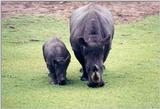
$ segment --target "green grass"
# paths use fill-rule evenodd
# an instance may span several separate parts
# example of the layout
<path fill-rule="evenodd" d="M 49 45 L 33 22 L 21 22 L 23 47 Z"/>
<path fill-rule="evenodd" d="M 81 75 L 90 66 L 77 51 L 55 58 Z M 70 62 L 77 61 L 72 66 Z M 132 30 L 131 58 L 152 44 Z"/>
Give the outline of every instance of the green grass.
<path fill-rule="evenodd" d="M 79 70 L 81 66 L 80 65 L 73 54 L 69 41 L 69 27 L 67 22 L 62 19 L 57 19 L 45 16 L 18 16 L 2 21 L 2 95 L 2 108 L 62 108 L 66 109 L 75 108 L 79 109 L 90 108 L 160 108 L 160 37 L 160 20 L 159 16 L 154 16 L 148 17 L 141 21 L 129 24 L 122 24 L 116 25 L 112 49 L 106 62 L 105 63 L 106 69 L 103 76 L 106 84 L 103 88 L 88 88 L 85 82 L 80 81 L 80 74 Z M 42 45 L 50 36 L 59 36 L 60 39 L 64 41 L 72 56 L 71 62 L 67 71 L 67 76 L 70 81 L 67 86 L 59 86 L 48 84 L 48 71 L 44 62 L 42 54 Z M 9 25 L 14 25 L 15 29 L 9 28 Z M 40 41 L 31 41 L 31 39 L 37 39 Z"/>

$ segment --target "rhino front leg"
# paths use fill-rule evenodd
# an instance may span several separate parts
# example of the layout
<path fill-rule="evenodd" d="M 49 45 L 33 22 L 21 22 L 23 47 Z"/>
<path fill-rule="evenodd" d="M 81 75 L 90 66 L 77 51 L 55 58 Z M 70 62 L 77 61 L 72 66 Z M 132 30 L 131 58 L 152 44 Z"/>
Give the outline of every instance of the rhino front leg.
<path fill-rule="evenodd" d="M 51 65 L 47 65 L 49 72 L 48 76 L 51 78 L 50 83 L 58 84 L 57 77 L 54 69 Z"/>
<path fill-rule="evenodd" d="M 76 51 L 74 51 L 74 53 L 77 59 L 81 65 L 82 66 L 82 70 L 80 71 L 84 71 L 82 73 L 81 80 L 83 81 L 87 81 L 88 80 L 88 76 L 86 72 L 85 64 L 83 56 L 80 52 Z"/>

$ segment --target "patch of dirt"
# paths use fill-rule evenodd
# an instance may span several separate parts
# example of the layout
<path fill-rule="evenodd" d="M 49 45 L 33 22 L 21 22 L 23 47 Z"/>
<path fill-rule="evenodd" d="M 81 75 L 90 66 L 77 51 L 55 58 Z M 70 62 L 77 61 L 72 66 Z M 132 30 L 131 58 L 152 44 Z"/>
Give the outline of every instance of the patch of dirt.
<path fill-rule="evenodd" d="M 17 2 L 4 2 L 3 0 L 1 7 L 2 5 L 2 19 L 11 18 L 9 17 L 20 15 L 49 15 L 58 17 L 62 17 L 66 19 L 68 19 L 72 12 L 74 10 L 79 7 L 83 6 L 89 3 L 89 2 L 70 2 L 65 1 L 61 2 L 57 1 L 45 2 Z M 160 13 L 160 2 L 112 2 L 114 1 L 110 2 L 102 1 L 104 2 L 96 2 L 96 3 L 105 7 L 109 9 L 112 13 L 114 17 L 116 23 L 118 22 L 125 23 L 139 20 L 147 16 L 158 14 Z"/>

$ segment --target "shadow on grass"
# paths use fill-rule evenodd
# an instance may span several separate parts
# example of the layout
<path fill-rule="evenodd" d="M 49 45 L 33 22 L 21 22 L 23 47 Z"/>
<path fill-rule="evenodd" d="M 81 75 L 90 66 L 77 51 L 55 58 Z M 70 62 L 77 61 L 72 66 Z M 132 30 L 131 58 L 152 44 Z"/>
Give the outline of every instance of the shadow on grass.
<path fill-rule="evenodd" d="M 28 87 L 32 88 L 31 87 L 37 90 L 40 90 L 44 88 L 44 89 L 49 88 L 54 88 L 52 89 L 59 88 L 69 89 L 72 88 L 86 88 L 88 87 L 87 84 L 86 80 L 85 82 L 80 80 L 80 78 L 75 77 L 67 78 L 67 84 L 65 85 L 56 85 L 52 83 L 50 83 L 50 77 L 49 79 L 48 75 L 41 75 L 43 76 L 39 76 L 33 79 L 31 79 L 30 84 L 31 82 L 31 86 Z"/>
<path fill-rule="evenodd" d="M 29 78 L 27 83 L 29 83 L 32 85 L 28 87 L 32 88 L 37 89 L 37 90 L 45 88 L 45 89 L 50 88 L 54 88 L 52 89 L 58 88 L 71 89 L 76 88 L 74 89 L 79 89 L 79 88 L 83 90 L 84 89 L 88 89 L 87 82 L 88 81 L 81 81 L 80 78 L 81 72 L 79 72 L 79 68 L 75 68 L 77 69 L 71 69 L 71 70 L 67 75 L 67 80 L 68 78 L 67 84 L 62 86 L 58 85 L 50 84 L 48 74 L 48 72 L 41 74 L 43 73 L 39 72 L 41 75 L 36 76 Z M 132 85 L 134 82 L 135 81 L 142 79 L 143 78 L 139 75 L 134 73 L 133 71 L 136 70 L 129 65 L 127 66 L 122 66 L 112 70 L 113 69 L 106 69 L 104 70 L 103 79 L 105 83 L 105 86 L 102 88 L 109 89 L 115 89 L 115 90 L 120 87 L 125 87 L 125 85 Z M 79 73 L 78 75 L 76 74 Z M 25 79 L 24 81 L 26 81 Z M 99 87 L 98 89 L 100 89 Z M 124 70 L 125 69 L 127 70 Z M 76 71 L 78 72 L 75 72 Z"/>

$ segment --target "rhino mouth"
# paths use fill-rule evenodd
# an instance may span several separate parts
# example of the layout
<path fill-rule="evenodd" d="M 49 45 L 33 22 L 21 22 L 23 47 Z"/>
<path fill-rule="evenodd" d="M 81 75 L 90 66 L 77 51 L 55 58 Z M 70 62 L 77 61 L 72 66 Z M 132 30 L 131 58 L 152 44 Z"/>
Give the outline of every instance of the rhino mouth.
<path fill-rule="evenodd" d="M 66 80 L 63 80 L 58 83 L 60 85 L 66 85 Z"/>
<path fill-rule="evenodd" d="M 88 87 L 95 88 L 99 87 L 103 87 L 105 85 L 104 82 L 99 82 L 101 83 L 88 83 Z"/>

